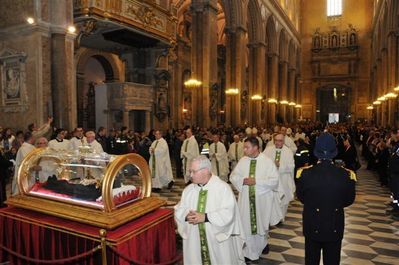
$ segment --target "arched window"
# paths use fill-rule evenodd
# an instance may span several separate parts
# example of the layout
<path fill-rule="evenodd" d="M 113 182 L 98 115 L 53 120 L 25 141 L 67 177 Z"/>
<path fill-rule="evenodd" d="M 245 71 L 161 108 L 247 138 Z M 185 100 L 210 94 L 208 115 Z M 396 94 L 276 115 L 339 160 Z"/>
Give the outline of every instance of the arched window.
<path fill-rule="evenodd" d="M 342 14 L 342 0 L 327 0 L 327 17 L 334 17 L 341 16 Z"/>

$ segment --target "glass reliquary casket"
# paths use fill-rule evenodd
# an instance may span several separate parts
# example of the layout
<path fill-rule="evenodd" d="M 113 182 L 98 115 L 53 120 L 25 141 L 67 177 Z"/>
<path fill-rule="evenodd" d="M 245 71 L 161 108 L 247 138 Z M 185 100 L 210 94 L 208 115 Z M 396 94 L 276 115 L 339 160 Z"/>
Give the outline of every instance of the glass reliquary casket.
<path fill-rule="evenodd" d="M 134 154 L 121 155 L 117 156 L 104 153 L 93 153 L 88 146 L 82 146 L 79 151 L 57 151 L 47 148 L 37 149 L 28 154 L 19 168 L 17 182 L 20 194 L 12 197 L 6 202 L 10 205 L 20 207 L 109 229 L 114 228 L 164 205 L 165 201 L 159 198 L 151 197 L 151 176 L 147 163 L 141 156 Z"/>

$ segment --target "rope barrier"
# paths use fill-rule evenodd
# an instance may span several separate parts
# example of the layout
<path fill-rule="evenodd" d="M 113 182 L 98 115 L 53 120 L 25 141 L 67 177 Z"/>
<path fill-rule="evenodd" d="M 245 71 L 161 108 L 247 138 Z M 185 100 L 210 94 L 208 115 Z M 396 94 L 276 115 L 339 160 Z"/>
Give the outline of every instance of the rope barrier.
<path fill-rule="evenodd" d="M 108 245 L 109 248 L 115 253 L 130 263 L 134 264 L 135 265 L 166 265 L 173 264 L 181 260 L 182 259 L 182 255 L 180 254 L 178 255 L 173 259 L 169 261 L 160 263 L 146 263 L 140 262 L 131 258 L 120 252 L 115 248 L 111 246 Z"/>
<path fill-rule="evenodd" d="M 22 259 L 29 262 L 45 264 L 58 264 L 69 263 L 76 260 L 81 259 L 90 255 L 92 255 L 96 252 L 100 250 L 101 250 L 101 246 L 99 245 L 88 251 L 77 255 L 72 257 L 60 259 L 50 260 L 42 260 L 24 256 L 0 244 L 0 248 L 14 256 L 15 256 L 20 259 Z"/>

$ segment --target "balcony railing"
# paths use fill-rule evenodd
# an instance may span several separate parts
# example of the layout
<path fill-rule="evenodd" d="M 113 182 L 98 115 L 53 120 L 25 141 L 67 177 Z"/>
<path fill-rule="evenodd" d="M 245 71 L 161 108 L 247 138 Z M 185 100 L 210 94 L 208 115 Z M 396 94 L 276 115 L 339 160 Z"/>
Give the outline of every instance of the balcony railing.
<path fill-rule="evenodd" d="M 152 1 L 146 0 L 74 0 L 74 15 L 75 21 L 92 17 L 102 20 L 107 20 L 119 23 L 125 26 L 130 26 L 149 33 L 153 36 L 168 42 L 175 43 L 177 17 L 175 16 L 176 12 L 171 6 L 167 9 L 160 5 L 159 5 Z"/>

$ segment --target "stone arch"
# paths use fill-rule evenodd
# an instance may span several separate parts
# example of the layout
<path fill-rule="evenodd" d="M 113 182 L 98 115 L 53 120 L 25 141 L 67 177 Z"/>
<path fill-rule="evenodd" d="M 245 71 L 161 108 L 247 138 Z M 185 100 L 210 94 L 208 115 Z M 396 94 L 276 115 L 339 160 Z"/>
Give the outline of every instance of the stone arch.
<path fill-rule="evenodd" d="M 247 8 L 247 17 L 248 33 L 248 37 L 249 43 L 256 43 L 263 42 L 264 38 L 264 33 L 262 25 L 262 20 L 260 11 L 260 7 L 257 1 L 255 0 L 249 0 Z"/>
<path fill-rule="evenodd" d="M 386 1 L 384 4 L 383 18 L 382 25 L 382 34 L 381 39 L 382 37 L 381 49 L 386 49 L 387 47 L 387 42 L 389 30 L 389 24 L 388 15 L 389 17 L 388 10 L 388 6 Z"/>
<path fill-rule="evenodd" d="M 282 29 L 281 31 L 280 29 L 278 41 L 279 47 L 279 52 L 280 61 L 288 61 L 288 44 L 287 35 L 284 29 Z"/>
<path fill-rule="evenodd" d="M 89 88 L 87 88 L 87 83 L 85 83 L 86 66 L 90 59 L 95 59 L 103 68 L 105 76 L 105 80 L 102 80 L 106 83 L 124 80 L 124 73 L 122 72 L 120 59 L 115 55 L 90 49 L 82 48 L 81 47 L 75 57 L 76 66 L 76 79 L 77 83 L 76 88 L 76 102 L 78 117 L 78 125 L 83 127 L 95 129 L 95 109 L 94 89 L 96 84 L 92 83 L 89 84 Z"/>
<path fill-rule="evenodd" d="M 289 40 L 288 51 L 288 57 L 289 67 L 292 68 L 296 68 L 296 48 L 293 39 L 291 39 Z"/>
<path fill-rule="evenodd" d="M 117 55 L 113 55 L 109 53 L 103 52 L 96 50 L 88 49 L 84 48 L 80 48 L 80 50 L 75 56 L 75 60 L 76 64 L 75 67 L 77 75 L 84 74 L 84 69 L 86 65 L 88 60 L 92 57 L 96 59 L 101 63 L 104 68 L 106 72 L 106 81 L 112 82 L 113 81 L 124 81 L 124 74 L 121 68 L 121 61 Z"/>
<path fill-rule="evenodd" d="M 273 16 L 269 16 L 267 20 L 266 27 L 266 34 L 267 52 L 271 54 L 272 53 L 277 53 L 277 41 L 276 24 L 275 20 Z"/>

